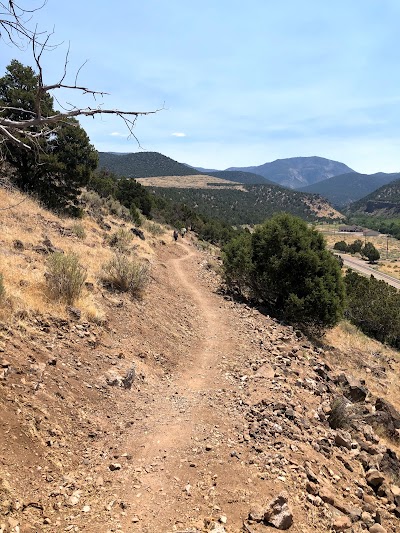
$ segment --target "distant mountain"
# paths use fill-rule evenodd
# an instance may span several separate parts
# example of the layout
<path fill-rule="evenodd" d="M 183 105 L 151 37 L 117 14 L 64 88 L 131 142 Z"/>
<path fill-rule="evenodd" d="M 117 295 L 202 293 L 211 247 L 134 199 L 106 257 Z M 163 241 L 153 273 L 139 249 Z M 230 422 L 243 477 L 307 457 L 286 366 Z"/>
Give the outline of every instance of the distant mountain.
<path fill-rule="evenodd" d="M 349 215 L 365 215 L 384 218 L 396 218 L 400 216 L 400 178 L 381 187 L 365 197 L 353 203 L 349 207 Z"/>
<path fill-rule="evenodd" d="M 99 168 L 104 168 L 118 175 L 133 178 L 139 178 L 163 176 L 173 176 L 196 175 L 202 174 L 199 171 L 187 165 L 178 162 L 157 152 L 141 152 L 135 153 L 117 154 L 109 152 L 99 152 Z"/>
<path fill-rule="evenodd" d="M 191 167 L 197 169 L 199 171 L 203 174 L 209 174 L 211 172 L 220 172 L 216 169 L 209 169 L 201 167 Z"/>
<path fill-rule="evenodd" d="M 227 180 L 245 184 L 272 184 L 274 183 L 258 174 L 240 171 L 215 171 L 213 172 L 207 172 L 207 176 L 208 175 Z"/>
<path fill-rule="evenodd" d="M 237 170 L 256 173 L 272 181 L 284 186 L 294 189 L 306 186 L 344 173 L 353 172 L 353 170 L 343 163 L 315 156 L 311 157 L 297 157 L 285 159 L 279 159 L 275 161 L 258 166 L 242 167 L 231 167 L 226 170 Z"/>
<path fill-rule="evenodd" d="M 333 205 L 341 207 L 346 206 L 366 196 L 380 187 L 400 178 L 400 173 L 387 174 L 385 173 L 377 173 L 372 175 L 362 174 L 355 172 L 341 174 L 299 189 L 301 191 L 310 193 L 319 194 L 329 200 Z"/>

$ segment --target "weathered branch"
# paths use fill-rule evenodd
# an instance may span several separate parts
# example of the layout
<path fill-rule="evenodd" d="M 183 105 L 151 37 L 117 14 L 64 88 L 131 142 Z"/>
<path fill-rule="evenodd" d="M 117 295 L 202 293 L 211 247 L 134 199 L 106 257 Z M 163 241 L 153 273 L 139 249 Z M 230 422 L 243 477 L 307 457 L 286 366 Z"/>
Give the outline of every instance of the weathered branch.
<path fill-rule="evenodd" d="M 9 42 L 20 48 L 22 47 L 22 41 L 18 43 L 15 39 L 20 38 L 24 40 L 31 41 L 35 34 L 35 31 L 29 28 L 28 24 L 31 19 L 33 14 L 43 8 L 47 1 L 48 0 L 44 0 L 38 7 L 29 9 L 16 4 L 14 0 L 10 0 L 7 2 L 0 2 L 0 38 L 4 38 L 4 34 L 5 34 Z M 43 35 L 47 32 L 36 32 L 36 35 Z"/>
<path fill-rule="evenodd" d="M 22 131 L 31 127 L 39 127 L 60 122 L 65 119 L 80 116 L 93 116 L 99 114 L 111 114 L 116 115 L 122 118 L 134 115 L 135 119 L 139 116 L 154 114 L 160 111 L 161 109 L 150 111 L 126 111 L 106 109 L 96 108 L 97 109 L 87 108 L 83 109 L 79 108 L 66 112 L 57 114 L 47 117 L 42 116 L 24 120 L 12 120 L 4 118 L 0 118 L 0 126 L 11 129 Z M 25 112 L 29 113 L 29 111 L 23 110 Z"/>
<path fill-rule="evenodd" d="M 97 95 L 102 97 L 109 94 L 103 91 L 94 90 L 82 85 L 77 84 L 78 76 L 86 61 L 78 68 L 73 85 L 66 83 L 70 48 L 68 47 L 64 62 L 62 75 L 57 83 L 45 84 L 42 62 L 42 56 L 44 52 L 56 48 L 50 42 L 55 32 L 38 32 L 37 27 L 33 30 L 27 27 L 31 14 L 39 10 L 46 4 L 47 0 L 42 0 L 42 4 L 38 8 L 27 9 L 18 5 L 12 0 L 6 2 L 0 0 L 0 39 L 4 30 L 10 41 L 17 46 L 15 42 L 15 36 L 22 37 L 31 44 L 33 57 L 37 68 L 37 86 L 33 106 L 29 109 L 0 105 L 0 144 L 5 139 L 30 150 L 29 141 L 48 136 L 55 132 L 54 126 L 74 117 L 112 114 L 119 117 L 123 120 L 129 131 L 128 137 L 133 136 L 140 146 L 139 141 L 132 131 L 138 117 L 157 113 L 160 109 L 152 111 L 123 111 L 116 109 L 104 109 L 99 105 L 95 107 L 79 108 L 72 104 L 62 105 L 53 94 L 51 94 L 63 111 L 59 112 L 52 111 L 50 115 L 46 114 L 44 110 L 45 97 L 52 91 L 59 89 L 77 90 L 86 95 L 90 95 L 96 100 Z M 20 119 L 14 118 L 20 114 Z"/>

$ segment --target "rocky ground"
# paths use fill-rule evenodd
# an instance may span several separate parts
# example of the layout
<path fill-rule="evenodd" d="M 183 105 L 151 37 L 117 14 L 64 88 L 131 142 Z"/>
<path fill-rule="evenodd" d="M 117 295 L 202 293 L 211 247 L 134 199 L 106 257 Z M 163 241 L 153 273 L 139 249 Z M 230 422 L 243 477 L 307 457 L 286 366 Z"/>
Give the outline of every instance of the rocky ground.
<path fill-rule="evenodd" d="M 399 426 L 400 418 L 393 395 L 397 390 L 398 362 L 379 355 L 359 362 L 360 371 L 350 373 L 348 361 L 356 358 L 320 342 L 314 344 L 297 331 L 220 292 L 217 263 L 188 239 L 177 243 L 155 243 L 151 285 L 140 302 L 126 296 L 102 292 L 108 321 L 102 325 L 86 322 L 72 309 L 68 319 L 44 315 L 24 318 L 24 329 L 3 324 L 0 360 L 0 532 L 186 532 L 241 532 L 258 533 L 286 529 L 295 532 L 349 531 L 392 532 L 399 530 L 400 500 Z M 366 383 L 356 379 L 367 374 Z"/>

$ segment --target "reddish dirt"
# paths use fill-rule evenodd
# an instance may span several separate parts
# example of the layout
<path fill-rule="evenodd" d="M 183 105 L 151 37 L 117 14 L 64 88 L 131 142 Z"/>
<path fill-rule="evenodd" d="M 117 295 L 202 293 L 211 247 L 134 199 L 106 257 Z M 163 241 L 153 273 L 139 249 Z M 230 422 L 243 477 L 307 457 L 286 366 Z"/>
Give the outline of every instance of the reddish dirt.
<path fill-rule="evenodd" d="M 103 294 L 109 319 L 107 327 L 60 321 L 48 317 L 36 322 L 21 336 L 10 331 L 5 355 L 10 369 L 0 387 L 2 414 L 0 440 L 0 502 L 6 531 L 57 533 L 61 531 L 170 533 L 175 532 L 211 531 L 213 522 L 226 521 L 225 532 L 244 532 L 243 525 L 253 504 L 264 505 L 283 490 L 288 491 L 294 518 L 292 533 L 329 531 L 336 509 L 314 506 L 307 502 L 305 464 L 310 464 L 322 482 L 346 500 L 347 506 L 359 505 L 353 485 L 364 480 L 360 464 L 354 460 L 353 472 L 347 471 L 340 456 L 348 451 L 334 452 L 329 461 L 314 447 L 317 439 L 332 439 L 333 431 L 315 418 L 323 399 L 312 383 L 319 379 L 311 368 L 320 361 L 320 352 L 292 329 L 218 293 L 218 277 L 211 266 L 215 261 L 196 249 L 194 242 L 181 240 L 178 244 L 157 245 L 152 282 L 142 301 L 132 301 L 126 296 Z M 292 406 L 294 416 L 302 423 L 290 433 L 284 432 L 258 442 L 250 435 L 247 414 L 261 400 Z M 131 390 L 106 384 L 110 374 L 123 376 L 134 363 L 136 374 Z M 253 524 L 245 531 L 260 533 L 274 530 L 265 524 Z M 396 531 L 386 510 L 382 516 L 388 532 Z"/>

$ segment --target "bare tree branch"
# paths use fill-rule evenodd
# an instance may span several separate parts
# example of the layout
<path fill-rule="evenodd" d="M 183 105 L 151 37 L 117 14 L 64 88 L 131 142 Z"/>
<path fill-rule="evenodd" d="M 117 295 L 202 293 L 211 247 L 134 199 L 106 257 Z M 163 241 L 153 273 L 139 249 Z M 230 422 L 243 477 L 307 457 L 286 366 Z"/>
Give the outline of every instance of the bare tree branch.
<path fill-rule="evenodd" d="M 19 48 L 23 48 L 23 42 L 26 41 L 30 42 L 32 40 L 34 33 L 28 26 L 33 14 L 43 8 L 47 2 L 47 0 L 43 0 L 37 7 L 29 9 L 21 6 L 12 0 L 6 2 L 0 1 L 0 38 L 4 39 L 4 34 L 5 34 L 9 42 Z M 46 32 L 38 32 L 37 35 L 44 35 Z"/>
<path fill-rule="evenodd" d="M 27 149 L 33 149 L 30 145 L 32 141 L 41 137 L 47 137 L 56 132 L 56 125 L 80 116 L 113 115 L 117 116 L 123 120 L 128 130 L 128 138 L 133 137 L 140 144 L 133 132 L 137 117 L 158 113 L 161 109 L 150 111 L 124 111 L 117 109 L 104 109 L 100 104 L 93 108 L 89 107 L 78 107 L 71 104 L 67 106 L 61 104 L 53 92 L 59 89 L 65 89 L 73 91 L 80 91 L 85 95 L 91 95 L 95 101 L 97 96 L 104 97 L 108 93 L 77 84 L 78 77 L 87 60 L 80 66 L 76 73 L 74 83 L 70 84 L 66 82 L 70 50 L 69 45 L 65 56 L 62 75 L 57 83 L 45 84 L 42 60 L 44 52 L 51 50 L 58 46 L 51 43 L 54 32 L 39 32 L 36 26 L 32 31 L 27 25 L 33 13 L 45 6 L 48 0 L 42 0 L 41 6 L 31 9 L 26 9 L 17 4 L 12 0 L 6 2 L 0 0 L 0 40 L 5 33 L 12 44 L 19 46 L 16 42 L 17 37 L 28 41 L 31 45 L 33 57 L 37 68 L 37 83 L 36 94 L 33 106 L 34 110 L 8 106 L 0 103 L 0 143 L 2 143 L 5 139 Z M 43 104 L 48 93 L 54 98 L 63 111 L 45 114 Z M 24 118 L 18 119 L 14 116 L 19 113 Z"/>

